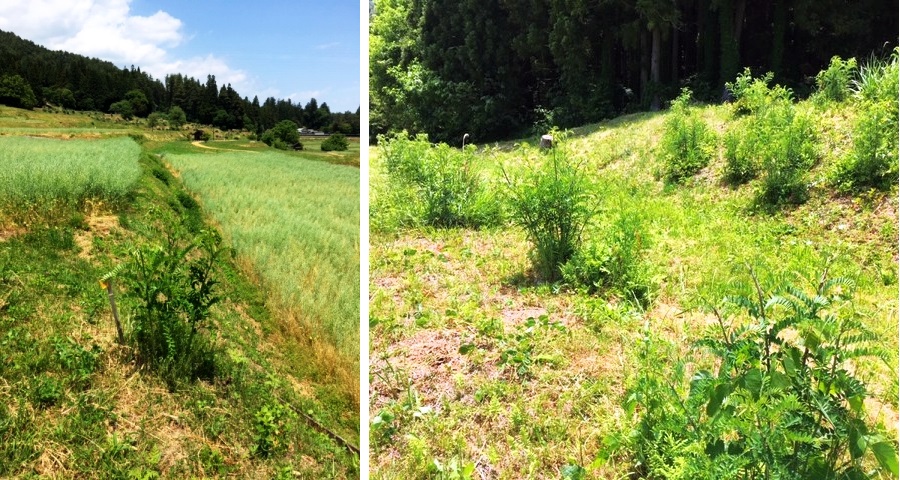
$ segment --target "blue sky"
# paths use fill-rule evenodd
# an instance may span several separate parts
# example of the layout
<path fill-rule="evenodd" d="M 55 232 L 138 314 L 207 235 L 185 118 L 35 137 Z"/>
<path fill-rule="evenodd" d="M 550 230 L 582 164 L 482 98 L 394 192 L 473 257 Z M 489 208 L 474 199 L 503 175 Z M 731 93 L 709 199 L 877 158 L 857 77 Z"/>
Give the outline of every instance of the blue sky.
<path fill-rule="evenodd" d="M 0 28 L 54 50 L 65 50 L 111 61 L 120 66 L 136 66 L 160 79 L 167 73 L 183 73 L 205 81 L 206 74 L 214 74 L 220 87 L 228 82 L 244 97 L 258 96 L 261 102 L 267 97 L 288 98 L 305 105 L 311 98 L 327 103 L 332 111 L 355 111 L 360 104 L 360 31 L 359 0 L 301 1 L 107 0 L 3 0 L 0 4 Z"/>

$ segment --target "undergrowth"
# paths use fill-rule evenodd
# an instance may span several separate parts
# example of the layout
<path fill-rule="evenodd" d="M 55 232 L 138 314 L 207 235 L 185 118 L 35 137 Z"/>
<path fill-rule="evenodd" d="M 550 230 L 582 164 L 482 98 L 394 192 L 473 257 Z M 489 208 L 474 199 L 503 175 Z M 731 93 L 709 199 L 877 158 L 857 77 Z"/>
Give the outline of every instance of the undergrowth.
<path fill-rule="evenodd" d="M 582 232 L 596 210 L 596 205 L 585 169 L 584 160 L 573 155 L 562 132 L 554 132 L 554 144 L 551 148 L 538 151 L 526 144 L 520 144 L 518 156 L 529 160 L 521 171 L 513 172 L 503 170 L 505 185 L 505 200 L 508 205 L 512 221 L 523 229 L 534 247 L 533 262 L 536 271 L 541 279 L 552 282 L 562 278 L 562 266 L 572 258 L 581 242 Z"/>
<path fill-rule="evenodd" d="M 692 94 L 689 89 L 684 88 L 678 98 L 672 102 L 671 111 L 667 119 L 659 146 L 663 168 L 663 176 L 667 181 L 675 183 L 681 182 L 697 173 L 708 164 L 713 157 L 717 146 L 717 139 L 715 134 L 689 105 Z"/>
<path fill-rule="evenodd" d="M 878 337 L 866 329 L 855 315 L 852 305 L 854 282 L 844 278 L 829 278 L 827 266 L 810 293 L 789 283 L 764 289 L 751 270 L 752 285 L 748 294 L 731 295 L 713 309 L 717 323 L 693 344 L 709 356 L 702 360 L 674 359 L 672 364 L 658 359 L 671 357 L 662 341 L 646 331 L 640 356 L 641 368 L 625 397 L 624 411 L 635 420 L 632 430 L 609 436 L 604 456 L 614 451 L 629 452 L 640 475 L 652 478 L 777 478 L 800 479 L 877 478 L 872 466 L 894 476 L 898 474 L 896 446 L 881 426 L 871 424 L 863 402 L 869 397 L 867 386 L 855 375 L 853 363 L 860 358 L 874 356 L 886 360 L 886 353 L 877 346 Z"/>
<path fill-rule="evenodd" d="M 391 197 L 400 201 L 391 202 L 392 208 L 399 209 L 391 215 L 399 219 L 398 224 L 427 225 L 437 227 L 466 227 L 479 228 L 498 224 L 501 218 L 500 209 L 492 194 L 486 187 L 474 162 L 476 146 L 470 145 L 461 150 L 455 149 L 443 143 L 432 145 L 424 134 L 411 139 L 405 131 L 395 135 L 379 137 L 379 151 L 390 179 Z"/>

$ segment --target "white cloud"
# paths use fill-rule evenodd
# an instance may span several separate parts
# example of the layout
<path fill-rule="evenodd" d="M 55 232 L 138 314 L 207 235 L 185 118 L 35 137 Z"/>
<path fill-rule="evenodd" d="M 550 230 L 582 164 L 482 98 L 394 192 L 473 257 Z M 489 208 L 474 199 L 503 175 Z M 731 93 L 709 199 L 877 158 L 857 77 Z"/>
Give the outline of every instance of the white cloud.
<path fill-rule="evenodd" d="M 182 22 L 164 11 L 159 11 L 149 16 L 133 15 L 130 10 L 130 0 L 3 0 L 0 4 L 0 28 L 53 50 L 62 50 L 107 60 L 119 66 L 135 65 L 159 79 L 170 73 L 182 73 L 205 81 L 207 74 L 215 75 L 219 86 L 229 83 L 240 92 L 251 85 L 246 72 L 230 68 L 222 58 L 211 55 L 182 59 L 172 58 L 167 49 L 177 46 L 186 40 Z"/>
<path fill-rule="evenodd" d="M 322 50 L 328 49 L 340 46 L 342 44 L 339 42 L 330 42 L 332 43 L 321 44 L 314 47 L 315 49 Z"/>

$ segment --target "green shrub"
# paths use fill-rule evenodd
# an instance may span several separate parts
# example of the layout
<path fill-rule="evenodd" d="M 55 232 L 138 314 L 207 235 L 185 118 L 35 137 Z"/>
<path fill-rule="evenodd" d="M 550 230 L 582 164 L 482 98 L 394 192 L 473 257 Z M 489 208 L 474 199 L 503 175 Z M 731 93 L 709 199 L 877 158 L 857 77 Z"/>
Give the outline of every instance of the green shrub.
<path fill-rule="evenodd" d="M 578 246 L 574 256 L 561 267 L 562 278 L 566 283 L 584 289 L 589 293 L 605 290 L 612 290 L 630 300 L 645 301 L 650 291 L 649 271 L 643 257 L 647 247 L 640 217 L 633 212 L 624 212 L 597 237 L 590 238 Z"/>
<path fill-rule="evenodd" d="M 696 478 L 724 479 L 769 478 L 798 479 L 880 478 L 871 468 L 876 463 L 885 474 L 898 475 L 896 445 L 870 424 L 865 405 L 869 390 L 854 372 L 853 360 L 867 356 L 887 357 L 875 347 L 877 337 L 852 316 L 853 283 L 845 279 L 827 279 L 823 274 L 811 294 L 787 284 L 770 293 L 763 290 L 754 275 L 750 294 L 726 298 L 724 314 L 715 308 L 716 324 L 695 344 L 711 356 L 702 365 L 715 365 L 715 372 L 679 360 L 672 369 L 665 360 L 675 355 L 674 349 L 647 335 L 640 353 L 641 364 L 634 384 L 626 391 L 625 412 L 637 422 L 632 429 L 609 436 L 604 457 L 612 451 L 630 452 L 642 477 L 683 479 Z"/>
<path fill-rule="evenodd" d="M 799 204 L 805 202 L 808 197 L 807 171 L 813 166 L 817 158 L 816 139 L 813 120 L 809 114 L 796 112 L 795 107 L 789 102 L 770 107 L 759 116 L 749 135 L 755 135 L 754 145 L 758 146 L 758 151 L 761 156 L 762 181 L 756 195 L 756 203 L 769 207 L 785 204 Z"/>
<path fill-rule="evenodd" d="M 778 85 L 770 88 L 771 73 L 759 79 L 753 79 L 747 69 L 733 83 L 727 84 L 736 97 L 735 108 L 737 113 L 750 114 L 741 122 L 732 127 L 725 137 L 725 180 L 733 184 L 739 184 L 761 175 L 762 179 L 757 189 L 755 201 L 760 206 L 770 208 L 785 204 L 800 204 L 808 198 L 806 175 L 817 159 L 816 138 L 813 120 L 809 114 L 798 111 L 792 100 L 792 92 Z"/>
<path fill-rule="evenodd" d="M 299 142 L 299 134 L 296 123 L 291 120 L 283 120 L 274 127 L 265 131 L 260 139 L 268 145 L 278 149 L 285 150 L 290 149 L 291 146 Z"/>
<path fill-rule="evenodd" d="M 896 183 L 898 172 L 898 98 L 898 79 L 900 72 L 898 65 L 898 54 L 896 49 L 889 62 L 873 59 L 860 69 L 854 84 L 854 91 L 859 104 L 859 113 L 853 131 L 853 141 L 851 151 L 838 162 L 831 176 L 832 183 L 841 191 L 861 191 L 869 188 L 886 189 Z"/>
<path fill-rule="evenodd" d="M 419 135 L 412 139 L 404 132 L 392 137 L 379 136 L 379 145 L 391 183 L 391 187 L 411 194 L 413 203 L 402 208 L 416 215 L 423 224 L 438 227 L 482 227 L 496 224 L 500 217 L 499 207 L 485 187 L 474 164 L 476 148 L 473 144 L 460 151 L 443 143 L 435 145 L 430 144 L 425 135 Z"/>
<path fill-rule="evenodd" d="M 150 128 L 154 128 L 162 125 L 166 121 L 166 117 L 163 113 L 159 112 L 152 112 L 147 118 L 147 126 Z"/>
<path fill-rule="evenodd" d="M 845 61 L 838 56 L 834 56 L 831 60 L 828 68 L 818 73 L 816 77 L 816 99 L 837 102 L 841 102 L 849 97 L 851 78 L 857 67 L 856 59 L 852 58 Z"/>
<path fill-rule="evenodd" d="M 697 173 L 708 164 L 715 151 L 716 145 L 716 135 L 689 107 L 691 93 L 689 89 L 684 88 L 680 96 L 672 103 L 671 112 L 666 122 L 660 145 L 661 157 L 666 180 L 672 182 L 679 182 Z"/>
<path fill-rule="evenodd" d="M 860 114 L 854 128 L 852 147 L 848 154 L 837 163 L 832 175 L 832 183 L 841 191 L 861 191 L 869 188 L 886 189 L 897 183 L 898 171 L 898 122 L 896 98 L 893 102 L 864 102 L 860 109 Z"/>
<path fill-rule="evenodd" d="M 734 82 L 726 83 L 726 87 L 734 97 L 734 110 L 736 114 L 754 114 L 760 112 L 772 103 L 791 102 L 793 98 L 792 92 L 788 89 L 779 85 L 770 88 L 769 85 L 774 75 L 770 72 L 760 78 L 753 78 L 749 68 L 747 68 L 738 76 Z"/>
<path fill-rule="evenodd" d="M 128 296 L 135 304 L 129 336 L 141 362 L 158 371 L 172 389 L 180 381 L 203 377 L 211 379 L 214 369 L 214 352 L 209 339 L 202 335 L 201 328 L 207 327 L 210 308 L 221 300 L 216 288 L 218 282 L 214 277 L 215 264 L 224 250 L 221 246 L 221 238 L 213 231 L 206 231 L 185 246 L 175 235 L 169 235 L 166 244 L 138 248 L 132 254 L 131 261 L 108 275 L 110 277 L 121 271 L 119 275 L 124 281 Z"/>
<path fill-rule="evenodd" d="M 287 446 L 285 438 L 289 432 L 290 420 L 297 416 L 294 412 L 280 403 L 276 402 L 262 406 L 255 415 L 254 430 L 255 430 L 253 452 L 260 457 L 266 458 L 286 450 Z"/>
<path fill-rule="evenodd" d="M 725 165 L 724 174 L 727 182 L 733 185 L 743 184 L 757 177 L 760 167 L 756 156 L 760 147 L 754 143 L 759 138 L 754 135 L 743 134 L 744 124 L 740 124 L 731 128 L 723 137 Z"/>
<path fill-rule="evenodd" d="M 321 144 L 321 151 L 346 151 L 349 147 L 349 143 L 345 135 L 338 133 L 333 134 Z"/>
<path fill-rule="evenodd" d="M 594 204 L 589 183 L 581 160 L 572 157 L 564 135 L 560 132 L 553 132 L 555 144 L 552 148 L 542 151 L 534 158 L 535 149 L 526 145 L 520 146 L 522 156 L 528 159 L 524 168 L 513 174 L 504 169 L 507 203 L 511 212 L 513 222 L 522 227 L 534 248 L 532 260 L 537 274 L 548 282 L 561 279 L 561 267 L 572 258 L 581 242 L 582 232 L 594 213 Z"/>

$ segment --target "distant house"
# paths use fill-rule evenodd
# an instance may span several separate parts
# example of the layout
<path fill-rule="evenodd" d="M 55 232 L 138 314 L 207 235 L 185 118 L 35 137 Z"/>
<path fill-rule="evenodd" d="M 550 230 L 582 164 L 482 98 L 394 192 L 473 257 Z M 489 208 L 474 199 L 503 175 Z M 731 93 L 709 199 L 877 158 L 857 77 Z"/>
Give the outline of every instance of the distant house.
<path fill-rule="evenodd" d="M 308 136 L 324 136 L 325 134 L 324 132 L 312 129 L 309 129 L 305 127 L 302 127 L 297 129 L 299 135 Z"/>

